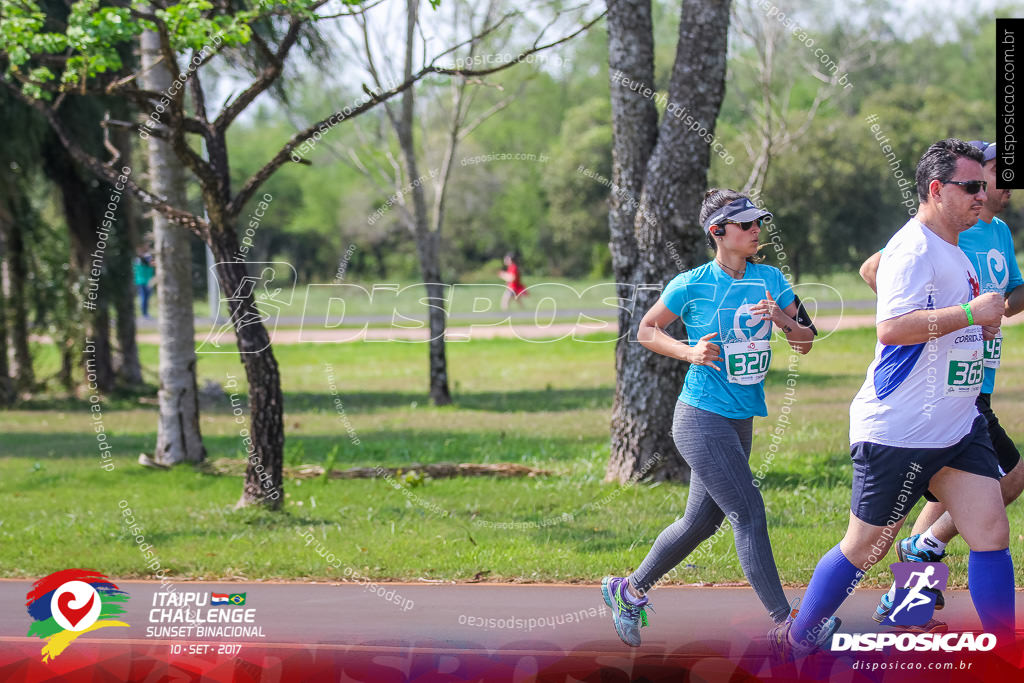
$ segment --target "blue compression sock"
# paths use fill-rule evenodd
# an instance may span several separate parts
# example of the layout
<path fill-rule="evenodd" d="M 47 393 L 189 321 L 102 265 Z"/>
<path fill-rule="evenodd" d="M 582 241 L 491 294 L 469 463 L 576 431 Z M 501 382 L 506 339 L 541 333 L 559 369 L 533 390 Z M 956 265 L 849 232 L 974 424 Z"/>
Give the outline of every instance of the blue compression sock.
<path fill-rule="evenodd" d="M 857 584 L 864 573 L 850 562 L 842 552 L 838 543 L 822 557 L 815 569 L 798 613 L 790 630 L 791 641 L 798 643 L 802 641 L 814 642 L 822 621 L 833 615 Z"/>
<path fill-rule="evenodd" d="M 1015 590 L 1012 558 L 1008 549 L 992 551 L 971 551 L 969 557 L 969 590 L 985 631 L 999 635 L 1012 635 L 1014 631 Z"/>

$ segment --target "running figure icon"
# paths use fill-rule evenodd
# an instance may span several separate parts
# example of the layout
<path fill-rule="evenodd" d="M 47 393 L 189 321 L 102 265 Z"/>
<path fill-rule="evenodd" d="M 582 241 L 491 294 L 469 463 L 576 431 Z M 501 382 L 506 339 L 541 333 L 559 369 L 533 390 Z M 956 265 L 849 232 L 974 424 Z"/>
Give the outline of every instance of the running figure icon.
<path fill-rule="evenodd" d="M 939 583 L 939 579 L 930 582 L 929 578 L 935 574 L 935 567 L 929 563 L 924 570 L 910 573 L 903 587 L 910 589 L 905 598 L 897 608 L 890 614 L 890 620 L 905 608 L 909 611 L 926 604 L 934 600 L 934 594 L 924 594 L 926 589 L 935 589 Z M 915 577 L 918 577 L 916 585 L 910 586 Z"/>
<path fill-rule="evenodd" d="M 259 275 L 243 275 L 232 290 L 224 290 L 219 302 L 212 312 L 214 318 L 206 337 L 196 350 L 196 354 L 227 353 L 255 353 L 263 350 L 269 345 L 283 311 L 293 303 L 294 283 L 297 279 L 295 269 L 287 262 L 254 262 L 247 264 L 249 272 Z M 257 324 L 262 324 L 267 332 L 262 348 L 237 348 L 224 342 L 228 335 Z M 222 313 L 225 307 L 229 313 L 226 320 Z M 214 264 L 213 271 L 217 275 L 216 268 L 222 264 Z M 276 286 L 285 283 L 285 287 Z"/>

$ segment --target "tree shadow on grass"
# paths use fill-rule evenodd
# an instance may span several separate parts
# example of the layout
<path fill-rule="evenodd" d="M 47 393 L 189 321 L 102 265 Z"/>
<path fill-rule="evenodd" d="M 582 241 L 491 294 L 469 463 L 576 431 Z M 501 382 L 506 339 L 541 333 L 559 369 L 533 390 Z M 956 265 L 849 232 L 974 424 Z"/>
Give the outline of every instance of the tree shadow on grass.
<path fill-rule="evenodd" d="M 503 392 L 456 392 L 453 397 L 455 409 L 499 412 L 550 412 L 600 408 L 611 408 L 614 394 L 613 386 L 590 388 L 526 390 Z M 365 413 L 385 409 L 416 406 L 425 407 L 430 405 L 426 392 L 388 392 L 358 391 L 354 392 L 340 392 L 336 397 L 328 393 L 286 392 L 284 396 L 286 412 L 338 410 L 335 398 L 340 400 L 342 406 L 347 413 Z M 222 407 L 222 412 L 230 412 L 230 408 Z"/>
<path fill-rule="evenodd" d="M 325 525 L 332 528 L 341 520 L 326 513 L 321 517 L 312 517 L 300 511 L 286 508 L 279 511 L 270 511 L 258 508 L 243 508 L 229 513 L 225 520 L 230 525 L 245 525 L 261 532 L 288 529 L 295 529 L 294 540 L 301 546 L 306 545 L 304 532 L 312 528 L 314 539 L 311 543 L 323 542 L 321 527 Z M 181 539 L 190 539 L 224 535 L 224 531 L 221 527 L 209 529 L 193 527 L 170 530 L 150 530 L 146 535 L 147 541 L 158 547 Z M 159 511 L 148 511 L 142 506 L 135 505 L 133 509 L 141 511 L 151 516 Z"/>
<path fill-rule="evenodd" d="M 350 435 L 340 423 L 336 435 L 306 435 L 291 433 L 285 443 L 285 465 L 322 464 L 333 454 L 335 469 L 357 466 L 382 466 L 399 467 L 415 463 L 464 462 L 485 463 L 508 462 L 569 462 L 587 457 L 608 442 L 605 436 L 583 438 L 571 437 L 537 436 L 500 431 L 459 432 L 398 429 L 363 431 Z M 22 459 L 37 459 L 44 465 L 52 459 L 96 460 L 98 467 L 100 463 L 95 435 L 89 432 L 16 433 L 16 442 L 4 444 L 4 455 Z M 133 434 L 111 438 L 113 455 L 119 467 L 125 467 L 124 458 L 136 458 L 139 452 L 152 449 L 156 435 Z M 245 446 L 241 437 L 232 435 L 208 435 L 203 437 L 208 459 L 245 457 Z M 132 467 L 122 470 L 128 473 L 160 475 L 158 471 Z"/>
<path fill-rule="evenodd" d="M 605 387 L 476 392 L 453 392 L 454 405 L 456 409 L 502 412 L 533 412 L 562 411 L 597 408 L 611 408 L 615 388 L 609 385 Z M 415 391 L 342 391 L 337 394 L 346 412 L 365 413 L 385 409 L 408 407 L 415 403 L 424 407 L 430 405 L 427 393 Z M 290 413 L 317 410 L 336 410 L 335 397 L 329 392 L 285 391 L 284 396 L 285 410 Z M 16 410 L 33 411 L 90 412 L 90 400 L 68 396 L 55 396 L 24 401 L 15 406 Z M 144 402 L 137 396 L 103 397 L 102 407 L 104 411 L 147 410 L 157 411 L 154 397 L 144 397 Z M 230 415 L 233 407 L 225 395 L 215 402 L 201 405 L 201 414 Z M 247 412 L 247 396 L 241 394 L 241 404 Z"/>
<path fill-rule="evenodd" d="M 65 394 L 50 396 L 41 396 L 17 402 L 12 409 L 16 411 L 32 411 L 89 412 L 92 405 L 87 397 L 81 398 Z M 104 395 L 100 404 L 103 411 L 112 411 L 146 409 L 157 411 L 156 398 L 156 391 L 151 394 L 116 394 Z"/>

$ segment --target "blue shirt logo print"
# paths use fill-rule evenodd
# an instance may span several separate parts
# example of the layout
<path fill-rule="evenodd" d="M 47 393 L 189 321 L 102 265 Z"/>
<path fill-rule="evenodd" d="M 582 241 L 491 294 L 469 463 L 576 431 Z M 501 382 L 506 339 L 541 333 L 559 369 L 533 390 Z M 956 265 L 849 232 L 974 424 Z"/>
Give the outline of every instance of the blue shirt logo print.
<path fill-rule="evenodd" d="M 771 320 L 763 320 L 752 315 L 750 310 L 754 304 L 744 303 L 735 312 L 733 319 L 732 330 L 735 337 L 739 340 L 757 340 L 766 339 L 770 336 Z"/>
<path fill-rule="evenodd" d="M 1007 265 L 1006 258 L 1000 250 L 994 248 L 988 251 L 985 259 L 990 280 L 990 284 L 994 286 L 996 291 L 1004 291 L 1008 283 L 1009 277 L 1009 269 Z"/>

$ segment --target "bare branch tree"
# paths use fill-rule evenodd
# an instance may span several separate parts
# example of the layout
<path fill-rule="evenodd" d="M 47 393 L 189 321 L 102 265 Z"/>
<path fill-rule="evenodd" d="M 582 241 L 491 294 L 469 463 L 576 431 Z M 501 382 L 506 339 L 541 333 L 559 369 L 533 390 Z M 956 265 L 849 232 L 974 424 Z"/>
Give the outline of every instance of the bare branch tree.
<path fill-rule="evenodd" d="M 733 71 L 738 64 L 741 74 L 732 74 L 731 83 L 741 95 L 738 99 L 746 120 L 752 123 L 740 138 L 750 160 L 750 172 L 742 190 L 757 197 L 763 190 L 774 158 L 790 149 L 806 134 L 822 106 L 843 93 L 849 85 L 845 77 L 851 71 L 874 63 L 876 56 L 866 36 L 859 37 L 850 44 L 827 49 L 805 33 L 789 28 L 774 16 L 770 16 L 752 0 L 737 0 L 733 5 L 732 28 L 739 45 L 733 55 Z M 794 90 L 810 75 L 820 83 L 809 106 L 799 106 L 793 103 Z"/>

